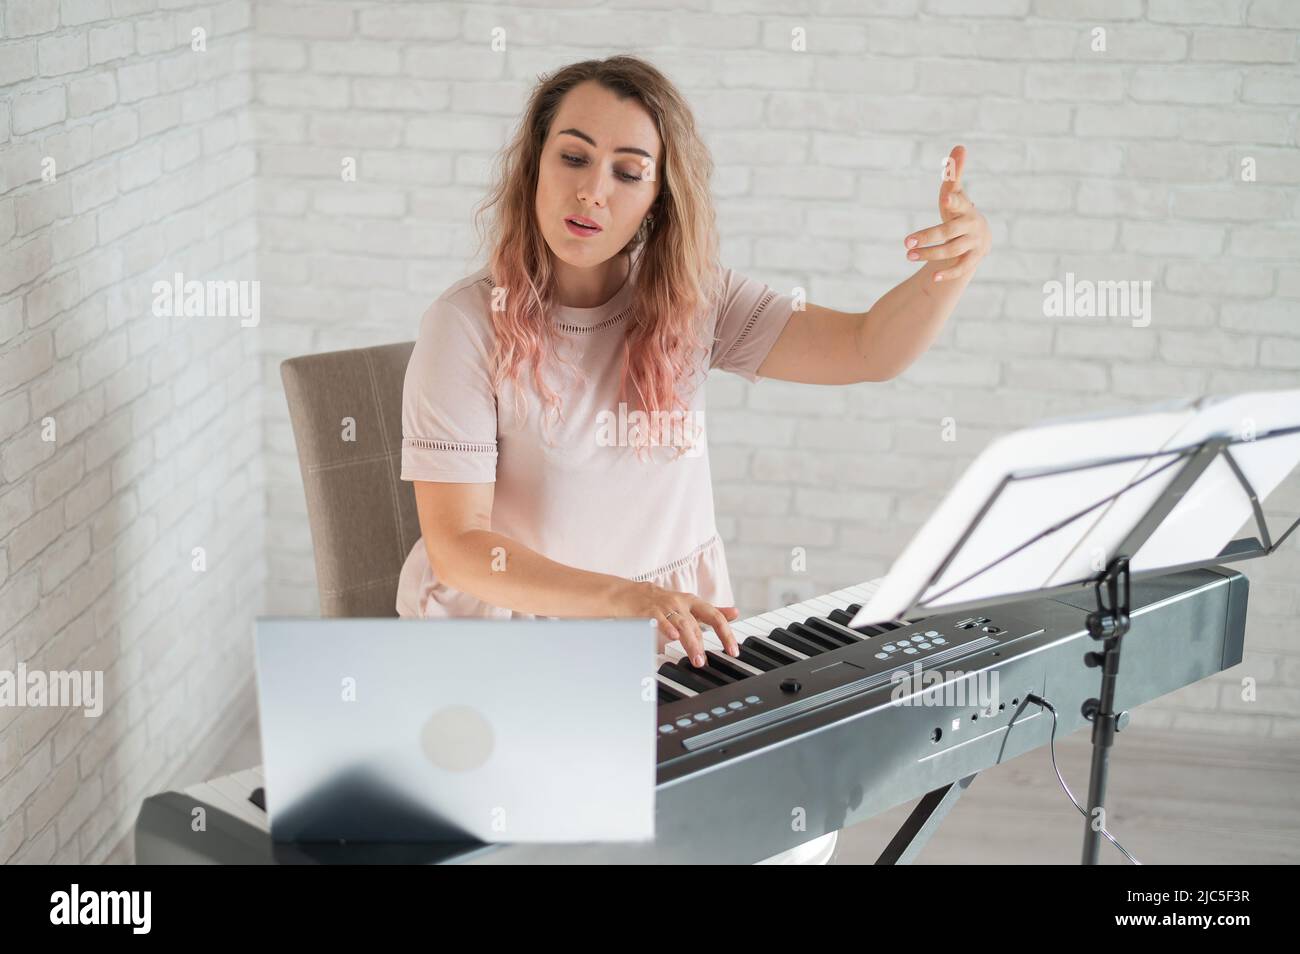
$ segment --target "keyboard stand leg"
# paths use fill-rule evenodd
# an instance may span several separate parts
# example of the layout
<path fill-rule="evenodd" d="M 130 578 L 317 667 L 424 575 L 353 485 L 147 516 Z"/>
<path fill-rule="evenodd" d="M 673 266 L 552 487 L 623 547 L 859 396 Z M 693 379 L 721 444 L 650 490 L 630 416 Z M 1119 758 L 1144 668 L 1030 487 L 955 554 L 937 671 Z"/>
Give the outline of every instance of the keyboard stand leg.
<path fill-rule="evenodd" d="M 979 773 L 975 773 L 927 793 L 920 801 L 877 860 L 877 865 L 898 864 L 910 864 L 928 842 L 950 810 Z"/>

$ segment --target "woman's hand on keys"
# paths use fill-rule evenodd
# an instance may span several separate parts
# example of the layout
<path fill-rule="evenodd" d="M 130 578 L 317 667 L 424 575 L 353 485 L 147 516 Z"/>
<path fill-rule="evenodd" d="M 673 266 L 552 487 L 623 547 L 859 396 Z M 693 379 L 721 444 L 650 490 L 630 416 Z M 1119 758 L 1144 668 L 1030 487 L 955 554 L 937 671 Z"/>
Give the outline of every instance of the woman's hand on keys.
<path fill-rule="evenodd" d="M 729 655 L 738 656 L 739 646 L 729 624 L 740 615 L 735 607 L 718 607 L 693 594 L 670 590 L 646 581 L 636 584 L 637 588 L 628 603 L 628 615 L 656 619 L 658 651 L 663 652 L 666 643 L 678 640 L 692 664 L 698 667 L 706 662 L 702 625 L 711 626 Z"/>

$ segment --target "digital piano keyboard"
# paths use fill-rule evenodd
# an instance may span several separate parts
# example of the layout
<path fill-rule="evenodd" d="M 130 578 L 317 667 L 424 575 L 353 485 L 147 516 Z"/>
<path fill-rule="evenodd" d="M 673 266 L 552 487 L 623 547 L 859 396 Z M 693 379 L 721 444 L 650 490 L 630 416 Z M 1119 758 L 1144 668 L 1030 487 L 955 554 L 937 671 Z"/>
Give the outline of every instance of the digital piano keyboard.
<path fill-rule="evenodd" d="M 855 628 L 847 624 L 880 582 L 871 581 L 730 624 L 742 648 L 739 658 L 728 656 L 707 629 L 708 664 L 696 669 L 673 642 L 658 659 L 656 838 L 648 844 L 536 845 L 515 844 L 393 845 L 274 843 L 270 840 L 259 767 L 145 799 L 136 822 L 136 853 L 139 863 L 298 863 L 383 861 L 485 863 L 743 863 L 758 861 L 922 796 L 935 800 L 985 769 L 1048 743 L 1052 718 L 1025 695 L 1035 692 L 1056 706 L 1061 736 L 1088 725 L 1080 706 L 1099 689 L 1099 670 L 1084 667 L 1083 655 L 1095 647 L 1084 624 L 1096 601 L 1091 587 L 1063 597 L 1019 601 L 985 609 Z M 1249 580 L 1236 570 L 1218 566 L 1132 581 L 1132 628 L 1124 638 L 1116 704 L 1124 711 L 1235 665 L 1242 659 Z M 926 696 L 898 693 L 903 673 L 926 681 Z M 988 704 L 965 687 L 990 686 L 996 673 L 997 698 Z M 191 824 L 197 807 L 205 809 L 206 830 L 196 832 Z"/>

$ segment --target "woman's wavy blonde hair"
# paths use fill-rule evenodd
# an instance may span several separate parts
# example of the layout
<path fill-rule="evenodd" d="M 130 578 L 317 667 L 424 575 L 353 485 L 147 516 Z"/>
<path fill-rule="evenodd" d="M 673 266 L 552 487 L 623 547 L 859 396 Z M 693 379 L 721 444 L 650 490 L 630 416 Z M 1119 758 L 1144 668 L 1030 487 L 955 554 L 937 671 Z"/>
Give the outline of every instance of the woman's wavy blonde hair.
<path fill-rule="evenodd" d="M 555 328 L 546 319 L 556 302 L 555 280 L 548 248 L 536 219 L 535 202 L 541 154 L 563 96 L 580 83 L 593 80 L 623 99 L 636 99 L 653 118 L 662 143 L 662 157 L 654 171 L 660 180 L 659 192 L 638 232 L 620 253 L 637 254 L 639 269 L 624 342 L 619 400 L 656 419 L 685 409 L 684 384 L 698 366 L 694 352 L 701 347 L 699 318 L 719 294 L 718 240 L 710 187 L 714 163 L 696 128 L 692 111 L 672 83 L 659 70 L 637 57 L 620 55 L 575 63 L 540 78 L 512 140 L 498 157 L 493 186 L 475 214 L 481 243 L 492 241 L 488 265 L 495 288 L 507 290 L 502 308 L 495 304 L 490 313 L 495 332 L 493 383 L 498 393 L 507 377 L 515 383 L 517 414 L 522 366 L 530 365 L 536 389 L 551 409 L 545 424 L 564 419 L 559 396 L 542 380 L 542 362 L 553 356 L 572 369 L 557 353 Z M 638 428 L 632 440 L 639 457 L 643 446 L 660 443 L 657 435 Z M 494 206 L 497 212 L 486 232 L 480 220 Z"/>

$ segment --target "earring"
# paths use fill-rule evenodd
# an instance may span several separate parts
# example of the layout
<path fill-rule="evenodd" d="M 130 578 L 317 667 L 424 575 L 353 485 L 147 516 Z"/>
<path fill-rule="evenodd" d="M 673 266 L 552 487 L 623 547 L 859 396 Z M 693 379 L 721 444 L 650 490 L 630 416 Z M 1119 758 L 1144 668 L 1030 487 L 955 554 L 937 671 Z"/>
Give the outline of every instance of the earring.
<path fill-rule="evenodd" d="M 642 242 L 646 241 L 649 232 L 653 225 L 654 217 L 652 213 L 644 218 L 637 235 L 637 241 Z"/>

